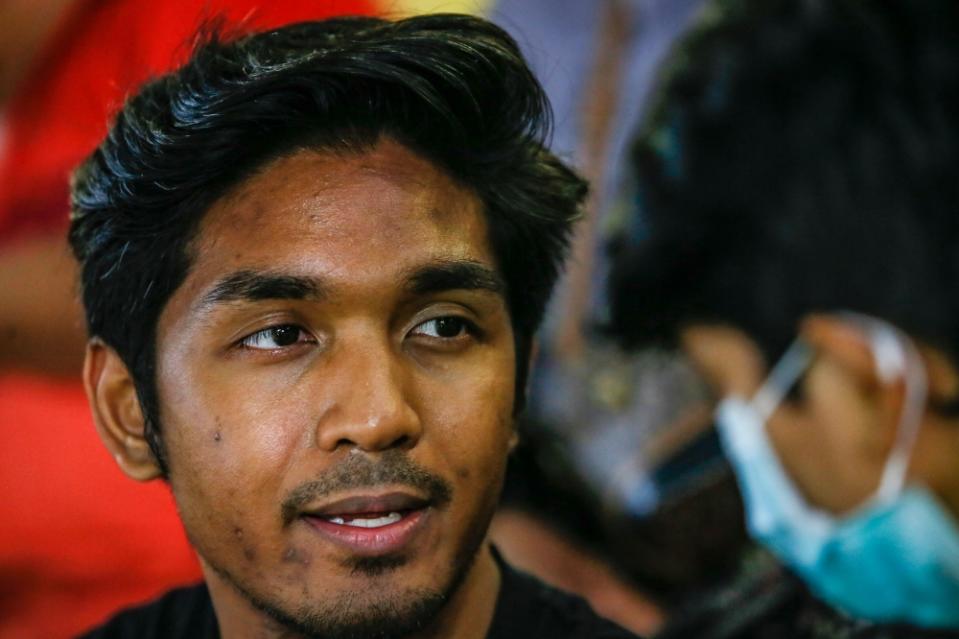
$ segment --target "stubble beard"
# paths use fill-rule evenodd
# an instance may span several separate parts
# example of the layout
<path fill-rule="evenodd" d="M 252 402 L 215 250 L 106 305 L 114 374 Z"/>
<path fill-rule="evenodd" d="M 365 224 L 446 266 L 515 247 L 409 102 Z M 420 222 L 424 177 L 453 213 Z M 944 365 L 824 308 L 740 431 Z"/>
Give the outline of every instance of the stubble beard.
<path fill-rule="evenodd" d="M 428 636 L 442 613 L 461 587 L 484 547 L 485 537 L 497 505 L 499 491 L 495 490 L 477 516 L 475 524 L 454 557 L 446 582 L 435 588 L 412 588 L 388 594 L 377 600 L 369 600 L 375 586 L 359 591 L 348 591 L 322 601 L 309 602 L 293 609 L 276 600 L 256 592 L 223 568 L 205 558 L 208 565 L 258 610 L 266 615 L 282 629 L 304 639 L 406 639 L 416 636 Z M 366 575 L 372 579 L 402 569 L 407 562 L 405 556 L 353 559 L 346 565 L 354 575 Z"/>
<path fill-rule="evenodd" d="M 321 602 L 312 602 L 292 611 L 282 603 L 256 593 L 224 569 L 207 561 L 214 570 L 255 608 L 266 615 L 283 629 L 305 639 L 404 639 L 428 632 L 462 585 L 473 566 L 485 540 L 485 534 L 493 513 L 492 509 L 484 519 L 484 526 L 473 532 L 454 559 L 447 583 L 436 588 L 412 588 L 388 594 L 377 600 L 369 600 L 370 588 L 363 591 L 348 591 Z M 383 557 L 351 562 L 351 571 L 356 575 L 366 575 L 372 578 L 402 569 L 407 562 L 403 558 Z"/>

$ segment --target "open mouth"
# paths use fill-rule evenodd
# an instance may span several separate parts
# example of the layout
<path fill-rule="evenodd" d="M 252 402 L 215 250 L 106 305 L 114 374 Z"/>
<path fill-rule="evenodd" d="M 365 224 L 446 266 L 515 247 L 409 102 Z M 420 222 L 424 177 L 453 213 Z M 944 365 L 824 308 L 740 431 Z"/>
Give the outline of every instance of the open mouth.
<path fill-rule="evenodd" d="M 395 492 L 382 495 L 364 495 L 345 498 L 302 512 L 301 518 L 328 540 L 345 547 L 356 553 L 366 555 L 377 555 L 397 551 L 410 544 L 431 518 L 432 509 L 430 502 L 424 498 L 406 493 Z"/>
<path fill-rule="evenodd" d="M 394 511 L 385 515 L 373 514 L 363 514 L 356 516 L 351 515 L 343 516 L 333 516 L 325 519 L 329 522 L 337 525 L 352 526 L 362 528 L 379 528 L 399 522 L 403 517 L 402 513 Z"/>

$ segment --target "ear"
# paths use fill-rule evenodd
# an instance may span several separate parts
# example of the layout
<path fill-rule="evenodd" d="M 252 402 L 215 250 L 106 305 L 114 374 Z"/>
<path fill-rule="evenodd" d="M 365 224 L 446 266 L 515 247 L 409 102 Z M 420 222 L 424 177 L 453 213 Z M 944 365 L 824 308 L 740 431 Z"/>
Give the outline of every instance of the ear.
<path fill-rule="evenodd" d="M 99 339 L 95 338 L 90 340 L 87 346 L 83 372 L 83 382 L 98 434 L 123 472 L 130 477 L 139 481 L 147 481 L 161 476 L 162 472 L 149 446 L 145 432 L 145 422 L 140 406 L 131 374 L 117 353 Z"/>
<path fill-rule="evenodd" d="M 529 351 L 527 355 L 525 379 L 521 390 L 518 389 L 517 392 L 522 392 L 522 397 L 514 399 L 514 407 L 517 401 L 521 401 L 523 407 L 525 407 L 529 394 L 533 372 L 537 358 L 540 345 L 538 337 L 534 336 L 531 338 Z M 515 408 L 512 417 L 512 430 L 508 444 L 508 451 L 511 455 L 519 444 L 520 438 L 519 430 L 518 426 L 519 422 L 519 416 L 523 411 L 516 411 Z M 520 358 L 520 352 L 515 355 Z M 517 370 L 521 367 L 517 366 Z"/>
<path fill-rule="evenodd" d="M 508 442 L 508 454 L 512 454 L 515 450 L 519 444 L 520 436 L 517 428 L 514 426 Z"/>
<path fill-rule="evenodd" d="M 524 395 L 524 403 L 529 396 L 531 381 L 533 378 L 540 348 L 540 341 L 538 335 L 535 334 L 531 339 L 529 351 L 527 355 L 526 370 L 526 374 L 523 391 Z"/>

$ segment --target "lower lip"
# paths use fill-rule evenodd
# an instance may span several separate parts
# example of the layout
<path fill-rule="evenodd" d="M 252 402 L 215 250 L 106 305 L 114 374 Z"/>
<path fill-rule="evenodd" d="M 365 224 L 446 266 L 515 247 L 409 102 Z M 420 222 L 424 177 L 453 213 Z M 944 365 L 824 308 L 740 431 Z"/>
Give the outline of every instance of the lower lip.
<path fill-rule="evenodd" d="M 307 516 L 303 518 L 315 530 L 329 540 L 347 548 L 359 555 L 372 556 L 389 554 L 401 550 L 411 542 L 416 535 L 426 524 L 429 518 L 429 508 L 409 512 L 400 521 L 377 528 L 365 528 L 335 524 L 322 518 Z"/>

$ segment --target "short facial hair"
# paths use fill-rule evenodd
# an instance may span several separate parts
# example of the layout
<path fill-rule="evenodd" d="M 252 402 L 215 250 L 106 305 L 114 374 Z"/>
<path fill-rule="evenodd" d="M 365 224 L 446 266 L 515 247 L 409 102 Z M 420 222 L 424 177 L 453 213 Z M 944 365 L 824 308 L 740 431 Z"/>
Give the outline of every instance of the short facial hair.
<path fill-rule="evenodd" d="M 478 514 L 476 522 L 453 559 L 451 577 L 446 585 L 437 589 L 408 589 L 402 596 L 364 604 L 361 611 L 354 608 L 357 592 L 349 591 L 327 602 L 322 610 L 306 605 L 291 611 L 246 587 L 223 568 L 207 560 L 208 564 L 254 606 L 283 628 L 307 639 L 404 639 L 431 626 L 466 578 L 485 539 L 487 530 L 494 514 L 499 488 Z M 281 516 L 285 527 L 296 520 L 301 508 L 312 502 L 335 492 L 359 488 L 371 488 L 383 485 L 406 485 L 425 493 L 433 507 L 446 505 L 452 498 L 452 489 L 448 482 L 415 463 L 401 450 L 387 450 L 375 461 L 365 454 L 354 454 L 316 479 L 301 485 L 291 491 L 281 504 Z M 407 563 L 403 555 L 351 559 L 348 566 L 355 571 L 374 576 L 394 570 Z"/>

